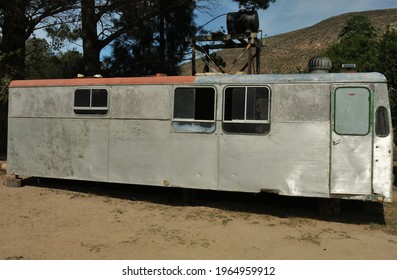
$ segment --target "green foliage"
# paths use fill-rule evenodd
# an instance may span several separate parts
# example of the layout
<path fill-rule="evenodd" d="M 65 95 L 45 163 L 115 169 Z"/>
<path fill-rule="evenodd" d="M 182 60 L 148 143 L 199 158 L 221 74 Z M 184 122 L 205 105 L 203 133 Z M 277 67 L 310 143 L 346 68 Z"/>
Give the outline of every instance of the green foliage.
<path fill-rule="evenodd" d="M 196 4 L 193 0 L 182 1 L 174 0 L 170 1 L 160 0 L 151 0 L 147 1 L 138 1 L 134 9 L 123 10 L 119 24 L 125 28 L 125 34 L 117 39 L 112 46 L 113 50 L 112 56 L 106 58 L 104 62 L 107 69 L 104 75 L 111 76 L 133 76 L 152 75 L 158 73 L 165 73 L 169 75 L 174 75 L 178 74 L 179 68 L 179 64 L 184 57 L 185 52 L 188 46 L 185 40 L 186 36 L 194 33 L 195 27 L 193 23 L 194 11 Z"/>
<path fill-rule="evenodd" d="M 353 38 L 357 36 L 361 36 L 365 38 L 372 39 L 376 37 L 376 31 L 372 24 L 372 23 L 366 16 L 360 15 L 356 15 L 349 18 L 339 35 L 339 37 L 343 40 Z"/>
<path fill-rule="evenodd" d="M 378 66 L 377 64 L 378 69 L 388 77 L 388 82 L 392 85 L 394 85 L 394 88 L 397 89 L 397 30 L 394 29 L 392 30 L 388 27 L 386 31 L 381 38 L 379 43 L 378 62 Z"/>
<path fill-rule="evenodd" d="M 76 29 L 72 29 L 72 28 L 69 24 L 63 23 L 62 22 L 57 25 L 52 25 L 45 28 L 45 32 L 46 31 L 48 36 L 51 40 L 51 49 L 59 51 L 60 49 L 64 47 L 65 43 L 65 41 L 77 41 L 81 36 L 81 30 Z"/>
<path fill-rule="evenodd" d="M 356 70 L 360 72 L 369 72 L 374 71 L 377 65 L 377 61 L 376 59 L 378 48 L 378 43 L 374 40 L 358 34 L 359 35 L 342 40 L 338 43 L 331 46 L 327 49 L 326 54 L 331 60 L 333 64 L 332 72 L 340 72 L 342 64 L 349 63 L 356 64 Z"/>
<path fill-rule="evenodd" d="M 43 39 L 29 39 L 26 44 L 25 75 L 27 79 L 60 78 L 69 78 L 76 77 L 78 73 L 81 73 L 82 65 L 82 57 L 80 53 L 76 51 L 68 51 L 65 53 L 54 54 L 51 50 L 51 46 Z"/>
<path fill-rule="evenodd" d="M 355 16 L 352 16 L 346 23 L 339 35 L 340 41 L 327 49 L 325 53 L 333 62 L 333 67 L 332 71 L 339 72 L 343 63 L 352 63 L 356 64 L 356 70 L 362 72 L 367 72 L 374 71 L 377 65 L 378 42 L 376 40 L 376 31 L 371 22 L 367 17 L 359 15 Z"/>
<path fill-rule="evenodd" d="M 277 1 L 275 0 L 232 0 L 239 3 L 239 7 L 241 8 L 245 8 L 250 10 L 253 9 L 266 9 L 268 8 L 270 3 L 273 3 Z"/>
<path fill-rule="evenodd" d="M 25 69 L 25 77 L 28 79 L 51 78 L 55 78 L 59 76 L 57 69 L 53 67 L 53 61 L 56 57 L 51 52 L 48 44 L 46 40 L 42 39 L 29 39 L 26 44 Z"/>
<path fill-rule="evenodd" d="M 378 61 L 377 70 L 385 75 L 387 79 L 390 86 L 389 95 L 391 104 L 392 112 L 392 117 L 395 124 L 397 124 L 397 30 L 394 29 L 392 30 L 388 27 L 386 31 L 381 38 L 379 44 Z"/>
<path fill-rule="evenodd" d="M 2 104 L 6 104 L 8 100 L 8 88 L 9 84 L 11 81 L 12 80 L 11 75 L 7 74 L 4 74 L 0 76 L 0 105 Z M 0 63 L 8 54 L 3 53 L 0 49 Z M 1 127 L 1 123 L 0 125 Z"/>
<path fill-rule="evenodd" d="M 357 66 L 356 70 L 360 72 L 367 72 L 374 71 L 382 73 L 386 76 L 389 86 L 389 93 L 393 122 L 397 125 L 397 30 L 393 30 L 388 27 L 384 34 L 379 37 L 377 33 L 369 19 L 363 16 L 352 16 L 346 23 L 339 36 L 339 42 L 332 45 L 326 50 L 325 55 L 329 57 L 333 63 L 333 72 L 340 72 L 342 63 L 353 63 Z"/>
<path fill-rule="evenodd" d="M 6 103 L 8 100 L 8 88 L 10 81 L 11 83 L 11 78 L 9 76 L 5 76 L 0 79 L 0 103 Z"/>
<path fill-rule="evenodd" d="M 82 73 L 84 67 L 83 64 L 83 58 L 81 53 L 77 51 L 73 50 L 66 51 L 68 52 L 58 54 L 57 56 L 59 60 L 61 69 L 62 77 L 63 78 L 73 78 L 77 77 L 77 74 Z"/>

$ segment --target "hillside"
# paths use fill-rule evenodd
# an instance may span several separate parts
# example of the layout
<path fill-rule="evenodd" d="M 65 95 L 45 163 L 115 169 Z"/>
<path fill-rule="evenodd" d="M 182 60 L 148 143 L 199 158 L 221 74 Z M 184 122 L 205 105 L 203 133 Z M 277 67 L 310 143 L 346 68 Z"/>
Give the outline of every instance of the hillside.
<path fill-rule="evenodd" d="M 338 35 L 350 16 L 360 14 L 369 18 L 378 32 L 382 34 L 388 25 L 392 28 L 397 28 L 397 9 L 388 9 L 384 10 L 378 10 L 355 13 L 348 13 L 326 19 L 312 26 L 294 31 L 262 39 L 264 45 L 261 57 L 261 73 L 288 73 L 306 71 L 308 60 L 312 57 L 320 54 L 331 44 L 337 41 Z M 228 49 L 217 52 L 227 63 L 231 63 L 239 54 L 243 50 L 239 49 Z M 191 64 L 187 63 L 181 66 L 182 75 L 191 75 Z M 197 61 L 197 72 L 201 71 L 204 67 L 202 61 Z M 241 65 L 247 61 L 242 59 Z"/>

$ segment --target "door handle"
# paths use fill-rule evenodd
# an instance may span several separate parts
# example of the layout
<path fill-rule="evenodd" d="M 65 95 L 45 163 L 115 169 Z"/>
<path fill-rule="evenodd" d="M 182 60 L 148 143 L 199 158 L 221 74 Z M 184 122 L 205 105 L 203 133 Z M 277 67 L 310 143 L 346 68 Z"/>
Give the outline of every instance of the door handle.
<path fill-rule="evenodd" d="M 340 144 L 341 140 L 342 139 L 333 139 L 333 145 L 337 145 Z"/>

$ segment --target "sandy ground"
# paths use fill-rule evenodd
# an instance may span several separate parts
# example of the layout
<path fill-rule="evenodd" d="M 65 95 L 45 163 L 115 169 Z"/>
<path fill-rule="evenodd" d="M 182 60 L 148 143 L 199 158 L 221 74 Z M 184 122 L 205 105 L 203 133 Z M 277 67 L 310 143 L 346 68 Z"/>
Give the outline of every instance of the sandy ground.
<path fill-rule="evenodd" d="M 172 189 L 43 179 L 28 179 L 23 188 L 11 188 L 3 185 L 4 174 L 0 178 L 0 260 L 11 259 L 164 259 L 397 259 L 397 203 L 389 204 L 354 202 L 343 202 L 341 217 L 328 218 L 317 215 L 317 201 L 313 199 L 291 198 L 265 194 L 257 195 L 202 191 L 197 193 L 194 205 L 188 205 L 182 202 L 179 190 Z"/>

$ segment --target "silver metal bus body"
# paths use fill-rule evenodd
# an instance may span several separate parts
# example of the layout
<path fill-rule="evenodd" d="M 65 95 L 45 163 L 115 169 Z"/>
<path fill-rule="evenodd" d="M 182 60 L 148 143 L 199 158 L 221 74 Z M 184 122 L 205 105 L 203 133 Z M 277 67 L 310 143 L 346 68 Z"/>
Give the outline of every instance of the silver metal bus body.
<path fill-rule="evenodd" d="M 393 139 L 386 77 L 378 73 L 336 74 L 322 74 L 264 75 L 227 75 L 184 77 L 112 78 L 56 80 L 13 81 L 10 86 L 9 103 L 8 170 L 12 174 L 30 176 L 121 183 L 244 192 L 272 192 L 280 195 L 392 201 L 392 163 Z"/>

